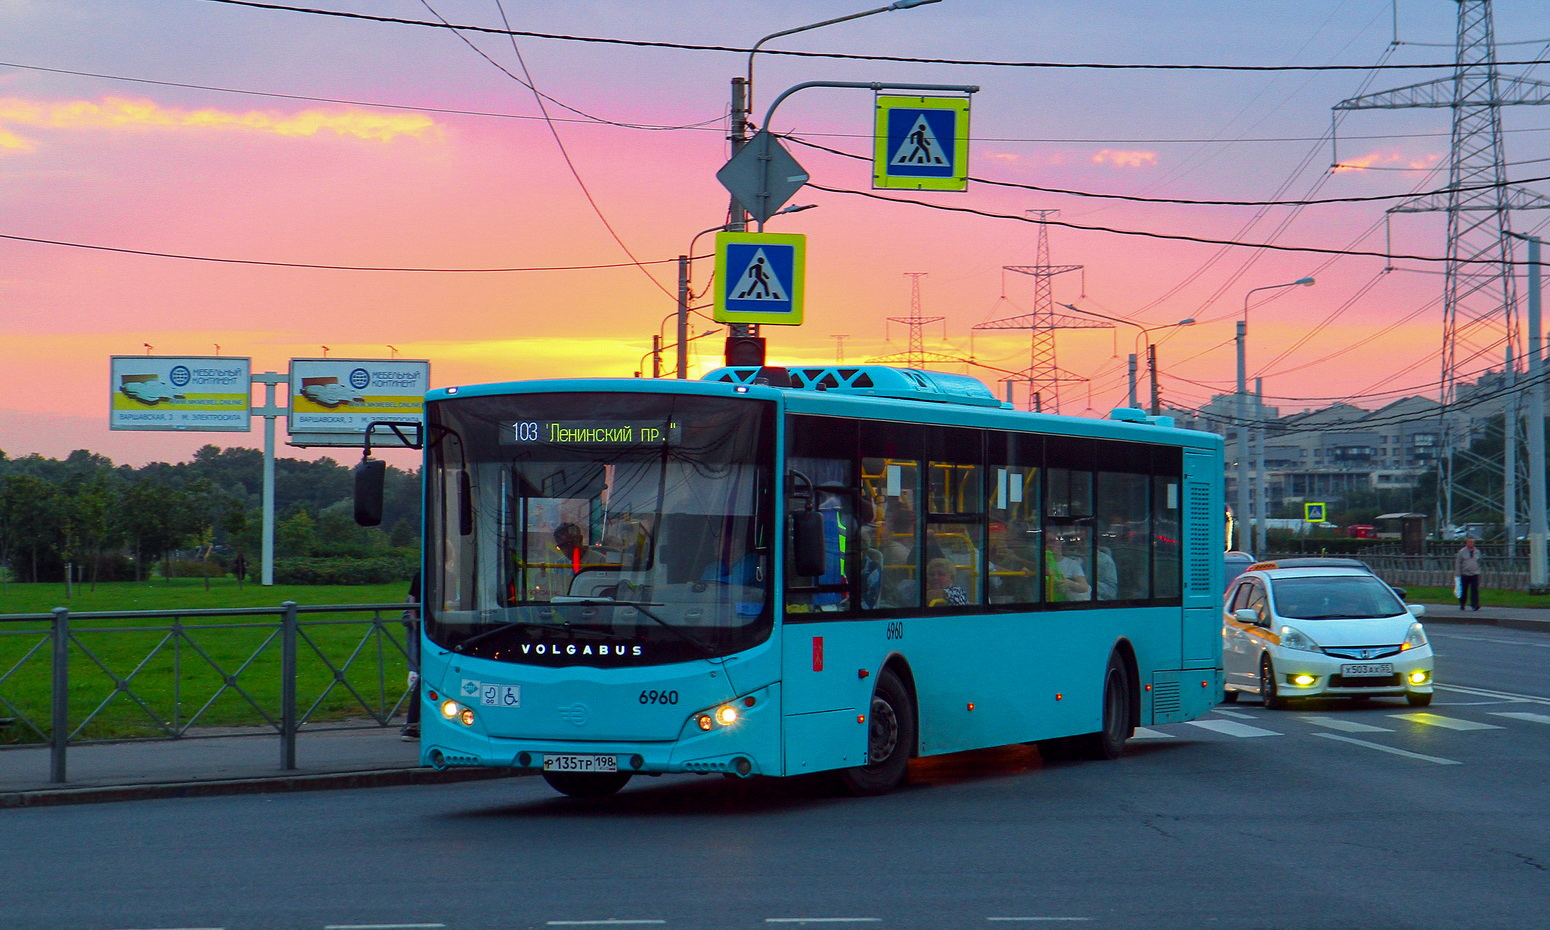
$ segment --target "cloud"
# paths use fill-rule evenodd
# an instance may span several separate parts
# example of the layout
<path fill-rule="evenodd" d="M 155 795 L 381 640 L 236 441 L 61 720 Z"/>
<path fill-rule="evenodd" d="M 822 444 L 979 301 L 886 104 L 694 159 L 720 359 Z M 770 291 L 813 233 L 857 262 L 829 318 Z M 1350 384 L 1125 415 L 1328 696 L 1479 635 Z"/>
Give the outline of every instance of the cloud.
<path fill-rule="evenodd" d="M 425 140 L 440 138 L 442 128 L 423 114 L 387 113 L 348 107 L 332 109 L 313 108 L 291 113 L 255 110 L 237 112 L 214 108 L 188 109 L 163 106 L 153 101 L 110 97 L 97 101 L 38 102 L 13 97 L 0 99 L 0 126 L 95 131 L 175 130 L 256 132 L 294 137 L 316 136 L 322 134 L 385 142 L 406 138 Z M 0 128 L 0 148 L 29 148 L 32 142 Z"/>
<path fill-rule="evenodd" d="M 1117 150 L 1105 148 L 1096 153 L 1092 158 L 1093 163 L 1101 165 L 1106 164 L 1124 168 L 1138 168 L 1155 166 L 1157 162 L 1157 153 L 1151 151 L 1129 150 Z"/>
<path fill-rule="evenodd" d="M 1430 170 L 1442 157 L 1437 154 L 1430 154 L 1417 157 L 1406 155 L 1397 151 L 1373 152 L 1354 158 L 1345 159 L 1333 166 L 1332 171 L 1337 173 L 1351 171 L 1380 168 L 1392 170 Z"/>

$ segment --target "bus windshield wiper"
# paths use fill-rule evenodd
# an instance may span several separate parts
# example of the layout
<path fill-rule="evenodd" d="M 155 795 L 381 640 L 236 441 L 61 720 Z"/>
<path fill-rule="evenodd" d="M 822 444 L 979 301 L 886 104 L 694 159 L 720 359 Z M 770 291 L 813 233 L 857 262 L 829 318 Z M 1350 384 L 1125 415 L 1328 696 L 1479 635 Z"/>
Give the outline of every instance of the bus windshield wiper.
<path fill-rule="evenodd" d="M 715 656 L 714 649 L 696 637 L 645 608 L 650 607 L 660 607 L 665 605 L 658 602 L 620 601 L 607 597 L 577 597 L 556 595 L 550 599 L 552 604 L 631 607 L 638 609 L 640 613 L 701 650 L 707 659 Z"/>

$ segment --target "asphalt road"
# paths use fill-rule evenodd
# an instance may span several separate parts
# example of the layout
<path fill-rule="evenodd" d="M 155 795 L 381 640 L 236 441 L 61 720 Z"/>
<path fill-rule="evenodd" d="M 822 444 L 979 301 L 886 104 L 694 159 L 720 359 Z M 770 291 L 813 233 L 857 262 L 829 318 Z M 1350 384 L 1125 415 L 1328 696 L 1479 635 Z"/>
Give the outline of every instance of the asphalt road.
<path fill-rule="evenodd" d="M 1550 633 L 1434 625 L 1442 691 L 1429 709 L 1383 699 L 1356 706 L 1330 703 L 1271 713 L 1248 701 L 1224 706 L 1200 721 L 1142 730 L 1118 762 L 1045 764 L 1023 747 L 918 761 L 905 789 L 880 799 L 838 799 L 814 781 L 746 782 L 684 776 L 640 780 L 601 804 L 560 798 L 532 777 L 452 785 L 22 809 L 0 813 L 0 925 L 10 930 L 198 928 L 434 928 L 662 927 L 666 930 L 793 927 L 961 930 L 1056 924 L 1104 928 L 1521 928 L 1542 922 L 1550 890 L 1550 827 L 1541 772 L 1550 753 Z"/>

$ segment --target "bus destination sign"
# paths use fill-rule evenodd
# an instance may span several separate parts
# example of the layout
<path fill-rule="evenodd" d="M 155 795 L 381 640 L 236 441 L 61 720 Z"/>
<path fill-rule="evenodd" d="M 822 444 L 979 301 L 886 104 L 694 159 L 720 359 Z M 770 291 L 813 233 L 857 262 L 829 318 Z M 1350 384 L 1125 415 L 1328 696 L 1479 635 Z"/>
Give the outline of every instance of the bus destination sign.
<path fill-rule="evenodd" d="M 520 420 L 507 423 L 501 433 L 505 444 L 565 446 L 666 445 L 677 444 L 679 437 L 679 425 L 673 421 L 591 421 L 583 420 L 549 421 Z"/>

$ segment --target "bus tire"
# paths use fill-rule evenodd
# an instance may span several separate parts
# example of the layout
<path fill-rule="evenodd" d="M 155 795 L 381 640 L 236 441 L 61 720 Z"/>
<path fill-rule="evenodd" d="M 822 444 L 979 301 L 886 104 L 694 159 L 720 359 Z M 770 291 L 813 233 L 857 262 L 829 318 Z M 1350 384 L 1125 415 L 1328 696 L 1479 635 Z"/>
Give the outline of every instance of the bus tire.
<path fill-rule="evenodd" d="M 1112 654 L 1104 676 L 1101 730 L 1073 738 L 1075 754 L 1081 758 L 1095 760 L 1112 760 L 1119 757 L 1126 741 L 1133 733 L 1135 725 L 1130 715 L 1133 697 L 1129 671 L 1127 666 L 1118 654 Z"/>
<path fill-rule="evenodd" d="M 907 774 L 908 762 L 915 746 L 916 728 L 914 701 L 908 689 L 894 672 L 885 669 L 879 676 L 872 698 L 868 720 L 867 764 L 842 770 L 837 773 L 840 786 L 851 795 L 867 796 L 887 793 L 902 784 Z"/>
<path fill-rule="evenodd" d="M 542 773 L 543 779 L 555 790 L 567 796 L 579 798 L 598 798 L 610 796 L 618 792 L 631 780 L 632 772 L 598 773 L 558 772 L 547 771 Z"/>

